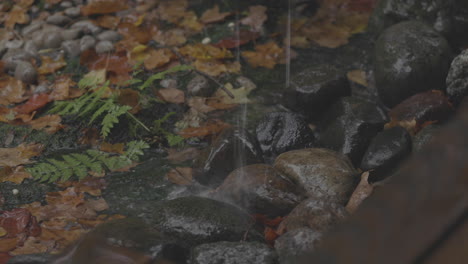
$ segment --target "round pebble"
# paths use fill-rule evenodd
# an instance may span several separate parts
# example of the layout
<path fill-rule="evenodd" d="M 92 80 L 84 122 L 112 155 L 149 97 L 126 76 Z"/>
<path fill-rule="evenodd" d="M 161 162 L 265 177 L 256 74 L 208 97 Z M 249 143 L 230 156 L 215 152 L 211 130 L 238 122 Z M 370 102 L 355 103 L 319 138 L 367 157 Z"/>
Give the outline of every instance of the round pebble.
<path fill-rule="evenodd" d="M 5 47 L 9 49 L 16 48 L 21 48 L 23 46 L 24 42 L 23 40 L 10 40 L 5 43 Z"/>
<path fill-rule="evenodd" d="M 32 33 L 41 29 L 44 24 L 44 22 L 42 21 L 34 21 L 34 22 L 27 26 L 22 29 L 22 35 L 25 37 L 29 37 L 31 33 Z"/>
<path fill-rule="evenodd" d="M 103 29 L 99 27 L 92 23 L 91 21 L 87 20 L 82 20 L 84 21 L 79 21 L 70 26 L 72 27 L 70 28 L 78 28 L 82 29 L 85 33 L 90 33 L 95 35 L 100 33 L 102 30 Z"/>
<path fill-rule="evenodd" d="M 63 8 L 69 8 L 73 6 L 73 5 L 74 4 L 69 1 L 64 1 L 60 3 L 60 6 Z"/>
<path fill-rule="evenodd" d="M 115 42 L 119 40 L 121 36 L 120 35 L 120 34 L 115 31 L 111 30 L 107 30 L 101 33 L 97 36 L 97 39 L 103 41 L 108 41 Z"/>
<path fill-rule="evenodd" d="M 67 56 L 72 58 L 75 57 L 79 56 L 81 52 L 80 47 L 80 41 L 78 40 L 67 40 L 63 42 L 61 46 L 63 50 L 64 50 Z"/>
<path fill-rule="evenodd" d="M 26 42 L 23 49 L 28 53 L 32 55 L 33 56 L 37 56 L 38 52 L 38 50 L 37 45 L 32 41 L 30 40 Z"/>
<path fill-rule="evenodd" d="M 59 48 L 63 40 L 60 31 L 51 31 L 47 30 L 49 31 L 43 32 L 43 47 L 47 49 L 48 48 Z"/>
<path fill-rule="evenodd" d="M 46 19 L 47 23 L 55 25 L 62 26 L 70 22 L 72 20 L 68 17 L 63 15 L 57 14 L 53 14 L 55 15 L 50 16 Z"/>
<path fill-rule="evenodd" d="M 82 34 L 82 30 L 78 28 L 74 28 L 72 29 L 68 29 L 61 32 L 62 38 L 65 40 L 71 40 L 78 39 Z"/>
<path fill-rule="evenodd" d="M 24 61 L 18 61 L 17 64 L 14 75 L 16 79 L 17 79 L 29 84 L 31 83 L 35 83 L 37 80 L 37 75 L 38 75 L 36 70 L 31 63 Z"/>
<path fill-rule="evenodd" d="M 80 16 L 81 10 L 79 7 L 70 7 L 66 9 L 65 8 L 64 13 L 68 16 L 74 18 Z"/>
<path fill-rule="evenodd" d="M 95 47 L 96 51 L 98 54 L 110 52 L 114 49 L 112 42 L 108 41 L 99 41 L 96 45 Z"/>
<path fill-rule="evenodd" d="M 80 51 L 84 51 L 88 49 L 93 48 L 96 43 L 96 41 L 93 36 L 85 35 L 87 36 L 83 36 L 80 40 Z"/>

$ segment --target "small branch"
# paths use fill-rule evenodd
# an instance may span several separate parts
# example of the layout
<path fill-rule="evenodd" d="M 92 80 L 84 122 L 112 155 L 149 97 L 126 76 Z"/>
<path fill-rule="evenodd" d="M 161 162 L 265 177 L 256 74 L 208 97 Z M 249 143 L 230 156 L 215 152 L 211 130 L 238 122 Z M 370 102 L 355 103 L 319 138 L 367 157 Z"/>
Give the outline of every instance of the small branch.
<path fill-rule="evenodd" d="M 144 124 L 139 120 L 132 114 L 128 112 L 126 112 L 135 122 L 144 128 L 147 132 L 151 132 L 151 130 Z"/>

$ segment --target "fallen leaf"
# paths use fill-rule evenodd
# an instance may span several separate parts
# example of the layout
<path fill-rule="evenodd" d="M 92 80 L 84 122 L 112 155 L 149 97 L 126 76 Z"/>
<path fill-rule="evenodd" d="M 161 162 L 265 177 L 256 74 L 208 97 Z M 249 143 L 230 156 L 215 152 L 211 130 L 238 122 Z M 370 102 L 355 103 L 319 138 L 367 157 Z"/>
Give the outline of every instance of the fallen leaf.
<path fill-rule="evenodd" d="M 47 104 L 50 100 L 49 99 L 49 95 L 45 93 L 41 93 L 39 94 L 35 94 L 25 103 L 21 105 L 14 107 L 14 109 L 17 113 L 22 114 L 28 114 L 41 108 Z"/>
<path fill-rule="evenodd" d="M 27 122 L 33 129 L 39 130 L 43 129 L 46 133 L 52 134 L 65 127 L 61 124 L 61 119 L 60 115 L 46 115 L 31 121 Z"/>
<path fill-rule="evenodd" d="M 198 43 L 194 44 L 190 44 L 180 48 L 179 53 L 185 56 L 189 56 L 193 58 L 203 60 L 222 59 L 229 58 L 233 58 L 233 54 L 228 50 L 224 48 L 215 47 L 214 45 Z"/>
<path fill-rule="evenodd" d="M 18 5 L 14 5 L 10 12 L 6 14 L 4 22 L 5 27 L 8 29 L 12 29 L 14 28 L 16 24 L 28 24 L 30 19 L 28 14 L 27 13 L 27 9 L 22 7 Z"/>
<path fill-rule="evenodd" d="M 241 66 L 239 62 L 238 61 L 228 62 L 223 62 L 219 60 L 196 60 L 193 64 L 194 67 L 201 72 L 205 73 L 211 76 L 218 76 L 224 73 L 240 73 Z"/>
<path fill-rule="evenodd" d="M 19 165 L 26 164 L 30 163 L 30 158 L 39 155 L 42 151 L 44 147 L 42 144 L 21 144 L 14 148 L 0 148 L 0 166 L 5 166 L 14 167 Z"/>
<path fill-rule="evenodd" d="M 270 228 L 271 227 L 266 227 L 264 231 L 265 241 L 271 246 L 275 245 L 274 244 L 274 242 L 279 236 L 274 229 Z"/>
<path fill-rule="evenodd" d="M 117 100 L 118 103 L 122 105 L 126 105 L 131 107 L 133 108 L 128 111 L 133 114 L 134 114 L 138 113 L 141 108 L 140 105 L 140 96 L 139 92 L 133 89 L 120 89 L 118 90 L 119 94 Z"/>
<path fill-rule="evenodd" d="M 211 23 L 219 22 L 222 21 L 228 16 L 232 14 L 231 12 L 226 12 L 220 13 L 219 11 L 219 7 L 220 6 L 216 5 L 214 7 L 205 11 L 202 15 L 200 19 L 201 22 L 206 24 Z"/>
<path fill-rule="evenodd" d="M 209 98 L 201 97 L 192 97 L 188 99 L 187 105 L 199 112 L 202 113 L 207 113 L 216 110 L 216 108 L 212 107 L 207 104 L 207 99 Z"/>
<path fill-rule="evenodd" d="M 104 28 L 113 29 L 117 28 L 121 20 L 121 18 L 116 16 L 106 15 L 104 15 L 97 17 L 95 21 L 94 19 L 94 24 L 96 24 L 96 25 Z"/>
<path fill-rule="evenodd" d="M 190 185 L 192 182 L 192 168 L 188 167 L 178 167 L 171 169 L 166 175 L 167 179 L 171 182 L 175 184 L 182 185 Z"/>
<path fill-rule="evenodd" d="M 196 158 L 199 154 L 199 151 L 195 148 L 187 148 L 180 150 L 180 151 L 176 149 L 167 149 L 168 154 L 166 158 L 172 163 L 180 163 L 188 160 L 192 160 Z"/>
<path fill-rule="evenodd" d="M 252 87 L 244 87 L 234 88 L 231 83 L 226 83 L 224 88 L 233 94 L 234 98 L 230 97 L 224 90 L 220 88 L 215 92 L 211 98 L 209 98 L 207 104 L 212 107 L 218 109 L 228 109 L 233 107 L 238 104 L 242 104 L 251 103 L 247 96 L 253 89 Z"/>
<path fill-rule="evenodd" d="M 64 67 L 67 65 L 64 59 L 64 57 L 62 53 L 61 55 L 55 58 L 54 58 L 47 56 L 40 56 L 42 63 L 40 67 L 38 69 L 38 73 L 42 75 L 51 74 Z"/>
<path fill-rule="evenodd" d="M 164 88 L 156 91 L 156 95 L 161 99 L 165 101 L 170 103 L 181 104 L 185 102 L 185 95 L 183 91 L 176 88 Z"/>
<path fill-rule="evenodd" d="M 203 29 L 204 25 L 198 21 L 198 18 L 195 13 L 196 12 L 190 11 L 187 12 L 186 11 L 181 22 L 177 24 L 179 25 L 179 26 L 189 30 L 191 30 L 195 32 L 199 32 Z"/>
<path fill-rule="evenodd" d="M 53 86 L 52 84 L 52 91 L 50 95 L 49 94 L 49 98 L 51 101 L 60 100 L 64 100 L 78 97 L 84 94 L 84 90 L 83 89 L 79 89 L 73 88 L 77 85 L 76 84 L 73 80 L 71 80 L 69 76 L 63 76 L 63 75 L 55 79 Z"/>
<path fill-rule="evenodd" d="M 98 14 L 107 14 L 125 10 L 129 8 L 126 4 L 126 1 L 118 0 L 94 0 L 92 1 L 88 1 L 88 5 L 81 7 L 81 12 L 83 16 L 88 16 Z"/>
<path fill-rule="evenodd" d="M 188 127 L 179 132 L 178 134 L 185 138 L 198 137 L 204 137 L 206 136 L 219 134 L 221 132 L 225 129 L 230 127 L 231 125 L 215 119 L 201 126 L 197 127 Z"/>
<path fill-rule="evenodd" d="M 170 29 L 166 31 L 157 31 L 153 36 L 153 40 L 162 45 L 167 46 L 179 46 L 185 44 L 187 41 L 186 34 L 184 30 L 177 28 L 173 28 L 175 29 Z"/>
<path fill-rule="evenodd" d="M 241 20 L 241 24 L 250 26 L 252 30 L 256 32 L 260 32 L 264 23 L 267 19 L 266 10 L 268 9 L 264 6 L 260 5 L 255 5 L 257 6 L 250 6 L 249 9 L 249 15 Z"/>
<path fill-rule="evenodd" d="M 7 181 L 12 182 L 18 184 L 22 183 L 24 179 L 28 178 L 32 178 L 31 174 L 26 171 L 25 171 L 23 166 L 18 166 L 14 168 L 9 167 L 5 167 L 0 170 L 0 182 L 5 182 Z"/>
<path fill-rule="evenodd" d="M 347 76 L 348 80 L 349 80 L 356 83 L 366 87 L 368 87 L 367 78 L 366 79 L 366 74 L 364 71 L 360 70 L 358 70 L 348 71 Z"/>
<path fill-rule="evenodd" d="M 9 211 L 0 211 L 0 226 L 6 230 L 7 234 L 4 238 L 9 238 L 18 237 L 23 234 L 24 235 L 24 239 L 29 236 L 38 236 L 41 230 L 36 219 L 28 210 L 21 208 L 17 208 Z"/>
<path fill-rule="evenodd" d="M 8 252 L 16 248 L 21 241 L 21 239 L 17 237 L 14 237 L 10 238 L 0 238 L 0 252 Z"/>
<path fill-rule="evenodd" d="M 21 81 L 9 76 L 0 79 L 0 104 L 3 105 L 7 105 L 17 103 L 19 103 L 27 99 L 24 95 L 26 90 L 26 85 Z"/>
<path fill-rule="evenodd" d="M 56 244 L 54 241 L 48 240 L 42 240 L 41 238 L 33 237 L 28 237 L 24 243 L 20 246 L 13 250 L 9 252 L 12 256 L 31 254 L 36 254 L 49 252 L 53 249 L 54 249 Z"/>
<path fill-rule="evenodd" d="M 172 0 L 170 1 L 163 1 L 158 5 L 157 12 L 159 16 L 160 19 L 174 24 L 180 21 L 184 17 L 186 10 L 188 6 L 188 1 L 186 0 Z"/>
<path fill-rule="evenodd" d="M 159 49 L 157 50 L 151 49 L 147 54 L 146 58 L 144 60 L 144 65 L 147 70 L 152 70 L 163 66 L 170 62 L 171 60 L 175 58 L 175 55 L 168 49 Z"/>
<path fill-rule="evenodd" d="M 106 152 L 112 153 L 123 154 L 125 153 L 124 149 L 125 145 L 124 143 L 117 143 L 113 144 L 106 142 L 102 142 L 99 147 L 100 150 Z"/>
<path fill-rule="evenodd" d="M 252 67 L 265 67 L 271 69 L 273 69 L 276 64 L 283 63 L 285 62 L 285 53 L 283 49 L 278 46 L 275 42 L 271 41 L 270 42 L 263 44 L 255 46 L 255 51 L 242 51 L 242 55 Z"/>
<path fill-rule="evenodd" d="M 213 44 L 213 46 L 221 48 L 225 48 L 229 49 L 236 48 L 240 46 L 248 43 L 252 41 L 257 39 L 260 35 L 258 32 L 249 31 L 245 30 L 240 30 L 239 33 L 231 36 L 229 36 L 220 40 L 215 44 Z"/>
<path fill-rule="evenodd" d="M 360 182 L 352 194 L 345 208 L 346 209 L 348 213 L 354 213 L 361 204 L 366 198 L 372 194 L 373 190 L 373 186 L 368 182 L 369 172 L 364 172 L 361 176 L 361 180 Z"/>

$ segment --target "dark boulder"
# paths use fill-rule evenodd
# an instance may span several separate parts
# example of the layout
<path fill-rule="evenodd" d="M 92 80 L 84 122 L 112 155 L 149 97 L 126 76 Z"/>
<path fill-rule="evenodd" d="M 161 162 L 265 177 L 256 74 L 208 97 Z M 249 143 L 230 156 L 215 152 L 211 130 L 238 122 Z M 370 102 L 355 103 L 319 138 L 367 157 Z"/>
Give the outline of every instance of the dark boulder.
<path fill-rule="evenodd" d="M 277 256 L 275 252 L 265 244 L 254 242 L 218 242 L 216 243 L 203 244 L 193 248 L 191 256 L 191 264 L 217 264 L 221 263 L 226 264 L 277 264 Z"/>

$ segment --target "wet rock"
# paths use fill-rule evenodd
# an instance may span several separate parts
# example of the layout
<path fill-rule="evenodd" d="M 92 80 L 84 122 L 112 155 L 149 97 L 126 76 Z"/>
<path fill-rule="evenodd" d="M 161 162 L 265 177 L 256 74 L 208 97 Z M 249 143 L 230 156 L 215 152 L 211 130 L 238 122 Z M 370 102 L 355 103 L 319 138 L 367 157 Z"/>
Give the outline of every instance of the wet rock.
<path fill-rule="evenodd" d="M 267 113 L 264 118 L 259 123 L 256 129 L 256 135 L 264 155 L 274 158 L 281 153 L 291 150 L 296 149 L 311 147 L 314 141 L 314 136 L 312 131 L 303 117 L 299 114 L 288 112 Z"/>
<path fill-rule="evenodd" d="M 382 130 L 387 118 L 383 110 L 374 103 L 366 101 L 362 99 L 354 97 L 346 97 L 341 99 L 331 107 L 330 111 L 325 114 L 322 121 L 319 141 L 318 145 L 323 147 L 332 149 L 348 156 L 354 164 L 359 164 L 366 149 L 371 140 L 378 132 Z"/>
<path fill-rule="evenodd" d="M 73 58 L 73 57 L 77 57 L 79 56 L 81 52 L 80 47 L 80 41 L 78 40 L 67 40 L 62 43 L 62 48 L 65 52 L 67 56 Z"/>
<path fill-rule="evenodd" d="M 14 72 L 19 61 L 27 61 L 31 59 L 32 55 L 22 49 L 10 49 L 3 55 L 2 60 L 4 63 L 4 69 L 8 72 Z"/>
<path fill-rule="evenodd" d="M 79 38 L 82 34 L 82 33 L 81 29 L 77 28 L 73 28 L 75 29 L 70 29 L 64 30 L 61 32 L 63 40 L 74 40 Z"/>
<path fill-rule="evenodd" d="M 38 75 L 36 68 L 29 62 L 23 61 L 18 61 L 16 66 L 14 75 L 16 79 L 20 80 L 27 84 L 36 83 Z"/>
<path fill-rule="evenodd" d="M 435 90 L 417 94 L 405 100 L 393 108 L 389 111 L 390 121 L 385 127 L 401 126 L 406 128 L 412 135 L 416 134 L 421 128 L 429 123 L 440 122 L 446 121 L 453 112 L 453 108 L 445 95 L 440 91 Z"/>
<path fill-rule="evenodd" d="M 38 182 L 30 179 L 25 179 L 21 184 L 17 184 L 7 181 L 0 183 L 0 193 L 3 201 L 0 205 L 0 210 L 10 210 L 24 204 L 28 204 L 37 201 L 45 202 L 45 193 L 55 191 L 51 186 L 44 184 Z M 16 193 L 12 190 L 18 190 L 17 194 L 13 194 Z"/>
<path fill-rule="evenodd" d="M 53 25 L 61 26 L 66 25 L 66 24 L 71 22 L 71 19 L 68 17 L 63 15 L 57 14 L 55 14 L 48 17 L 47 16 L 46 22 Z"/>
<path fill-rule="evenodd" d="M 201 155 L 195 162 L 195 167 L 197 168 L 194 172 L 195 179 L 203 184 L 207 184 L 211 186 L 218 186 L 233 170 L 242 166 L 258 163 L 263 163 L 262 153 L 259 145 L 255 137 L 251 135 L 248 131 L 238 128 L 231 128 L 225 130 L 219 135 L 208 149 L 204 151 Z"/>
<path fill-rule="evenodd" d="M 174 243 L 172 239 L 165 237 L 147 225 L 141 220 L 133 218 L 127 218 L 110 221 L 100 225 L 89 233 L 85 235 L 76 243 L 65 250 L 60 254 L 55 256 L 50 264 L 69 263 L 93 263 L 97 264 L 106 263 L 115 263 L 119 260 L 124 261 L 119 263 L 167 263 L 163 261 L 171 263 L 186 263 L 188 256 L 188 249 Z"/>
<path fill-rule="evenodd" d="M 100 54 L 110 52 L 114 49 L 114 45 L 109 41 L 100 41 L 96 44 L 95 49 L 98 54 Z"/>
<path fill-rule="evenodd" d="M 41 33 L 43 34 L 42 39 L 42 44 L 40 47 L 47 49 L 52 49 L 60 47 L 61 44 L 63 40 L 61 33 L 62 30 L 45 30 Z"/>
<path fill-rule="evenodd" d="M 34 23 L 32 23 L 22 29 L 22 35 L 27 38 L 34 32 L 39 31 L 45 23 L 46 22 L 40 21 L 34 21 Z"/>
<path fill-rule="evenodd" d="M 452 15 L 453 13 L 454 1 L 450 0 L 446 1 L 422 0 L 417 1 L 395 0 L 379 0 L 374 10 L 370 20 L 370 28 L 378 33 L 383 31 L 386 28 L 397 23 L 407 20 L 414 19 L 422 20 L 426 22 L 439 32 L 443 34 L 449 34 L 453 29 L 453 23 L 454 23 Z"/>
<path fill-rule="evenodd" d="M 311 148 L 309 149 L 295 150 L 284 153 L 278 156 L 274 163 L 274 168 L 307 191 L 307 196 L 330 201 L 335 201 L 343 204 L 347 202 L 359 179 L 357 172 L 352 165 L 349 159 L 341 154 L 331 150 L 318 148 Z"/>
<path fill-rule="evenodd" d="M 83 21 L 79 21 L 71 25 L 71 28 L 78 28 L 82 30 L 85 34 L 91 34 L 95 35 L 100 33 L 103 30 L 98 26 L 94 25 L 91 21 L 87 20 L 81 20 Z"/>
<path fill-rule="evenodd" d="M 216 243 L 203 244 L 193 248 L 191 256 L 191 264 L 217 264 L 221 263 L 226 264 L 239 264 L 243 263 L 256 264 L 277 264 L 277 256 L 275 252 L 266 245 L 256 242 L 218 242 Z"/>
<path fill-rule="evenodd" d="M 191 246 L 207 243 L 221 241 L 241 241 L 247 235 L 247 240 L 261 241 L 263 238 L 256 230 L 252 229 L 253 220 L 252 217 L 240 209 L 232 205 L 203 197 L 188 196 L 166 201 L 156 204 L 151 204 L 146 210 L 147 216 L 143 216 L 146 222 L 155 229 L 167 236 L 175 239 L 184 245 Z"/>
<path fill-rule="evenodd" d="M 70 7 L 66 9 L 65 8 L 64 12 L 66 15 L 72 18 L 76 18 L 76 17 L 80 16 L 81 12 L 80 7 Z"/>
<path fill-rule="evenodd" d="M 38 48 L 36 44 L 32 41 L 27 41 L 25 44 L 24 48 L 23 49 L 28 53 L 32 55 L 30 56 L 37 56 L 38 54 Z"/>
<path fill-rule="evenodd" d="M 216 88 L 212 86 L 209 81 L 205 76 L 197 74 L 194 78 L 189 81 L 186 88 L 189 94 L 193 96 L 196 96 L 207 97 L 212 95 L 215 89 L 213 88 Z"/>
<path fill-rule="evenodd" d="M 360 168 L 364 171 L 371 171 L 369 177 L 369 182 L 374 182 L 382 180 L 387 176 L 392 174 L 397 167 L 398 163 L 407 157 L 411 151 L 411 137 L 405 128 L 401 127 L 394 127 L 389 129 L 388 129 L 381 132 L 374 137 L 364 155 Z"/>
<path fill-rule="evenodd" d="M 225 198 L 237 205 L 248 210 L 249 212 L 275 216 L 284 215 L 290 212 L 300 201 L 304 199 L 304 195 L 294 183 L 289 179 L 276 172 L 272 166 L 265 164 L 255 164 L 239 168 L 230 173 L 221 186 L 217 190 L 217 197 Z"/>
<path fill-rule="evenodd" d="M 22 47 L 24 43 L 24 41 L 22 40 L 10 40 L 5 43 L 5 47 L 8 49 L 18 49 Z"/>
<path fill-rule="evenodd" d="M 119 40 L 120 40 L 121 37 L 120 34 L 115 31 L 111 30 L 107 30 L 97 35 L 97 39 L 102 41 L 106 41 L 115 42 Z"/>
<path fill-rule="evenodd" d="M 80 51 L 82 52 L 89 49 L 94 48 L 96 41 L 92 36 L 86 35 L 80 39 Z"/>
<path fill-rule="evenodd" d="M 279 237 L 275 242 L 275 250 L 279 256 L 280 264 L 291 264 L 302 263 L 296 260 L 298 257 L 306 253 L 309 253 L 315 250 L 319 244 L 322 237 L 322 232 L 316 231 L 309 228 L 300 228 L 288 232 Z"/>
<path fill-rule="evenodd" d="M 413 139 L 412 142 L 412 150 L 413 152 L 417 152 L 421 150 L 428 142 L 430 142 L 440 128 L 440 125 L 432 124 L 425 127 L 419 131 Z"/>
<path fill-rule="evenodd" d="M 344 205 L 333 201 L 327 201 L 310 198 L 309 199 L 302 201 L 285 219 L 281 224 L 283 226 L 289 231 L 306 227 L 311 228 L 312 230 L 325 232 L 329 230 L 345 218 L 347 215 Z"/>
<path fill-rule="evenodd" d="M 350 95 L 350 88 L 346 78 L 345 72 L 338 69 L 330 65 L 318 65 L 307 69 L 306 69 L 296 74 L 291 77 L 291 84 L 285 93 L 284 97 L 286 106 L 309 117 L 314 118 L 321 114 L 322 111 L 333 103 L 340 97 Z"/>
<path fill-rule="evenodd" d="M 65 8 L 69 8 L 73 6 L 73 3 L 69 1 L 64 1 L 60 3 L 60 7 Z"/>
<path fill-rule="evenodd" d="M 385 30 L 377 41 L 374 50 L 374 72 L 376 85 L 380 99 L 389 107 L 393 107 L 404 99 L 410 96 L 420 92 L 436 89 L 444 89 L 445 85 L 445 80 L 450 63 L 450 58 L 451 50 L 446 40 L 439 34 L 430 27 L 422 22 L 416 21 L 410 21 L 397 24 Z"/>
<path fill-rule="evenodd" d="M 52 258 L 52 255 L 44 253 L 41 253 L 37 254 L 33 254 L 21 255 L 15 256 L 7 261 L 7 264 L 49 264 Z"/>
<path fill-rule="evenodd" d="M 468 50 L 463 50 L 452 62 L 446 79 L 447 93 L 452 102 L 458 105 L 467 94 L 468 96 Z"/>

